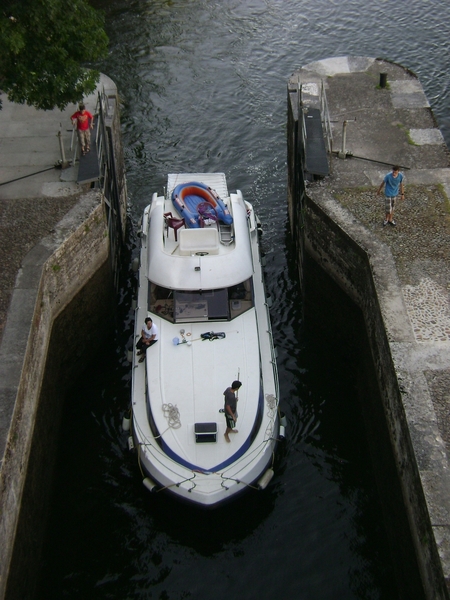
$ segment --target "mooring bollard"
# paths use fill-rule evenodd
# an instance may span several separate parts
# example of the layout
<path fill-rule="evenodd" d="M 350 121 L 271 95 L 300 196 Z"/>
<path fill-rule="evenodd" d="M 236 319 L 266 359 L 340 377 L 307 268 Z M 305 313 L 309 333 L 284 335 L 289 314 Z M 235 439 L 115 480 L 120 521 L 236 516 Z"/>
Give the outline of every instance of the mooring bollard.
<path fill-rule="evenodd" d="M 380 73 L 380 79 L 379 84 L 380 88 L 386 88 L 387 82 L 387 73 Z"/>

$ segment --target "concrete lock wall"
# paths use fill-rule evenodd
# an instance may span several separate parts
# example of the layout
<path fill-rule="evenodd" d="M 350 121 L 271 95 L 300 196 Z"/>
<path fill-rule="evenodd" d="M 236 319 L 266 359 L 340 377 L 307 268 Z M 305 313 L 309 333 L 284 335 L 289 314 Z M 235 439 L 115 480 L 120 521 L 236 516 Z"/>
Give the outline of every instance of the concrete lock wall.
<path fill-rule="evenodd" d="M 306 195 L 304 212 L 306 224 L 305 250 L 348 295 L 362 311 L 377 378 L 390 441 L 396 462 L 397 470 L 403 494 L 403 499 L 423 584 L 428 598 L 446 597 L 442 571 L 413 450 L 402 401 L 402 395 L 385 328 L 385 324 L 380 306 L 373 270 L 367 251 L 354 240 L 318 205 Z M 383 255 L 383 263 L 387 259 Z"/>
<path fill-rule="evenodd" d="M 51 477 L 58 426 L 64 392 L 62 388 L 60 398 L 42 395 L 42 388 L 48 363 L 53 325 L 61 314 L 66 315 L 70 333 L 64 347 L 53 348 L 60 356 L 60 362 L 51 369 L 61 385 L 68 373 L 67 364 L 82 365 L 78 359 L 89 348 L 91 353 L 97 347 L 102 335 L 89 336 L 88 328 L 111 302 L 112 290 L 108 258 L 109 248 L 104 211 L 99 192 L 91 192 L 81 199 L 75 210 L 82 223 L 59 244 L 40 268 L 38 262 L 48 250 L 47 243 L 38 245 L 26 257 L 20 279 L 29 268 L 38 282 L 35 295 L 22 305 L 24 315 L 17 315 L 18 327 L 24 326 L 28 340 L 15 339 L 16 352 L 25 351 L 1 472 L 1 547 L 0 552 L 1 578 L 0 597 L 13 598 L 25 598 L 33 578 L 33 567 L 37 564 L 45 518 L 46 494 Z M 72 320 L 74 312 L 66 309 L 80 300 L 84 296 L 85 304 L 77 318 Z M 31 313 L 32 319 L 30 331 L 25 325 Z M 84 210 L 84 216 L 79 215 L 81 206 Z M 18 289 L 18 294 L 31 292 Z M 65 221 L 76 215 L 69 214 Z"/>
<path fill-rule="evenodd" d="M 102 350 L 99 346 L 100 340 L 107 339 L 114 313 L 110 264 L 107 260 L 55 320 L 52 328 L 44 374 L 35 415 L 30 452 L 22 495 L 20 512 L 14 539 L 14 545 L 7 585 L 6 598 L 35 598 L 34 587 L 38 581 L 41 551 L 48 515 L 48 502 L 53 484 L 53 475 L 59 444 L 64 432 L 61 428 L 61 418 L 67 402 L 66 393 L 68 386 L 82 376 L 87 362 L 95 362 Z M 80 430 L 79 435 L 83 438 L 84 432 Z"/>
<path fill-rule="evenodd" d="M 450 566 L 450 455 L 448 382 L 450 370 L 450 323 L 448 199 L 450 195 L 450 165 L 449 152 L 419 80 L 408 68 L 379 58 L 351 56 L 329 57 L 305 66 L 292 74 L 288 83 L 288 200 L 292 236 L 303 238 L 305 251 L 340 287 L 361 311 L 377 382 L 388 444 L 395 460 L 396 472 L 425 596 L 430 599 L 449 598 Z M 377 194 L 381 182 L 393 165 L 400 165 L 406 179 L 406 195 L 397 199 L 395 212 L 397 223 L 387 223 L 383 194 Z M 296 242 L 300 276 L 302 271 L 302 240 Z"/>

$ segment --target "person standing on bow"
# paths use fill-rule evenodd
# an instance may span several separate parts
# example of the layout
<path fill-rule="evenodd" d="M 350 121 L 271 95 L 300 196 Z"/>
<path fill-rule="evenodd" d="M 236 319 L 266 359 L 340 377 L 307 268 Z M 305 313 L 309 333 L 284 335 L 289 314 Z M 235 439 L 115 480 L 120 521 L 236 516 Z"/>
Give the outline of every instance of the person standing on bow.
<path fill-rule="evenodd" d="M 227 427 L 224 436 L 227 442 L 230 443 L 229 433 L 238 433 L 238 430 L 235 429 L 237 418 L 237 404 L 238 398 L 235 396 L 242 384 L 239 380 L 235 380 L 230 387 L 227 388 L 224 393 L 225 400 L 225 404 L 224 409 Z"/>

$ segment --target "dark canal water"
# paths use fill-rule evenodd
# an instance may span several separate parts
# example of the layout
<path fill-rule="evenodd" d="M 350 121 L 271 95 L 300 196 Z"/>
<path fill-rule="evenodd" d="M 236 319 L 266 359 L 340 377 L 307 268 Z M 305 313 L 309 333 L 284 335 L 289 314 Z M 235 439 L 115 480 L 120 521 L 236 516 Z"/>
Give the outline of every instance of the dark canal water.
<path fill-rule="evenodd" d="M 348 54 L 388 58 L 405 65 L 418 74 L 446 138 L 450 143 L 449 74 L 450 5 L 447 0 L 395 2 L 380 1 L 208 0 L 94 0 L 106 14 L 111 53 L 100 69 L 114 79 L 121 95 L 123 132 L 130 199 L 130 222 L 135 225 L 154 191 L 162 192 L 168 172 L 225 171 L 230 191 L 238 188 L 255 205 L 265 229 L 263 239 L 268 287 L 273 299 L 272 320 L 277 347 L 283 410 L 288 416 L 288 439 L 277 456 L 276 476 L 265 493 L 251 494 L 218 511 L 202 513 L 159 495 L 150 495 L 142 485 L 135 458 L 129 454 L 120 424 L 129 400 L 130 376 L 125 356 L 132 329 L 131 299 L 135 281 L 132 275 L 125 277 L 120 298 L 117 334 L 109 355 L 71 386 L 67 400 L 38 599 L 168 599 L 282 598 L 306 600 L 421 598 L 389 460 L 377 451 L 379 420 L 364 407 L 374 390 L 358 315 L 345 298 L 311 266 L 308 270 L 305 319 L 288 230 L 286 198 L 286 83 L 294 69 L 317 59 Z M 130 231 L 130 259 L 136 252 L 136 239 Z M 403 552 L 390 545 L 393 538 L 401 541 Z"/>

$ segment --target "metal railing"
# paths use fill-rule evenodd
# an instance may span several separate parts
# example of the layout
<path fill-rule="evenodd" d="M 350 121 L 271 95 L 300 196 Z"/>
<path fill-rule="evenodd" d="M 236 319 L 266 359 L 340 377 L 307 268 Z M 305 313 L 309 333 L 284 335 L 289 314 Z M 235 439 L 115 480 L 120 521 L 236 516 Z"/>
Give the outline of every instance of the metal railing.
<path fill-rule="evenodd" d="M 332 132 L 327 99 L 326 93 L 323 80 L 321 82 L 320 104 L 320 108 L 323 128 L 325 134 L 325 138 L 327 143 L 327 148 L 330 158 L 331 159 L 333 142 Z M 331 161 L 330 159 L 330 171 L 331 169 Z"/>
<path fill-rule="evenodd" d="M 278 404 L 280 398 L 279 383 L 277 363 L 277 352 L 276 347 L 274 343 L 273 334 L 271 325 L 270 308 L 270 304 L 266 299 L 265 305 L 268 327 L 267 332 L 270 338 L 270 347 L 271 353 L 270 362 L 272 366 L 273 373 L 275 386 L 275 393 L 276 399 Z M 265 288 L 264 281 L 263 282 L 264 289 Z"/>
<path fill-rule="evenodd" d="M 319 106 L 321 117 L 322 126 L 326 143 L 330 172 L 332 169 L 332 164 L 331 160 L 333 147 L 333 138 L 326 92 L 323 79 L 321 82 L 319 97 Z M 303 105 L 302 94 L 302 85 L 299 80 L 298 85 L 298 120 L 300 125 L 301 135 L 301 145 L 303 153 L 303 161 L 306 162 L 307 134 L 305 119 L 305 115 L 307 112 Z"/>
<path fill-rule="evenodd" d="M 97 107 L 98 115 L 96 143 L 100 173 L 100 186 L 103 191 L 108 227 L 111 257 L 116 289 L 118 289 L 121 257 L 124 244 L 120 201 L 122 190 L 120 189 L 116 166 L 112 130 L 106 120 L 111 118 L 110 108 L 107 96 L 104 91 L 98 94 Z"/>

